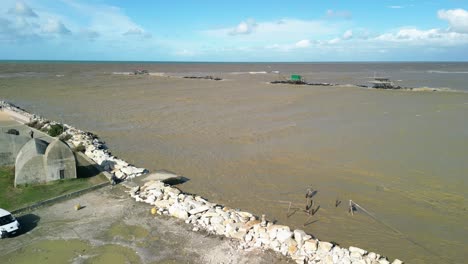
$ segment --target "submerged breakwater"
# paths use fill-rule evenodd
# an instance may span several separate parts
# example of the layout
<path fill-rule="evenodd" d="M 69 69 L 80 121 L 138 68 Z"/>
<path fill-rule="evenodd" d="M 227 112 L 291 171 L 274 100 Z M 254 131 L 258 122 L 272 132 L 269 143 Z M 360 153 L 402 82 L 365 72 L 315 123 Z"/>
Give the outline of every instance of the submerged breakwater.
<path fill-rule="evenodd" d="M 246 250 L 253 248 L 260 248 L 273 250 L 291 258 L 298 263 L 360 263 L 383 264 L 390 263 L 385 256 L 356 247 L 343 248 L 333 243 L 318 240 L 312 235 L 298 229 L 292 230 L 289 226 L 281 225 L 266 219 L 264 214 L 260 218 L 251 213 L 233 209 L 208 201 L 200 196 L 183 193 L 178 189 L 162 182 L 153 180 L 147 182 L 142 186 L 135 187 L 130 190 L 130 194 L 138 202 L 145 202 L 154 206 L 158 214 L 171 216 L 181 219 L 194 226 L 193 231 L 203 230 L 207 232 L 228 237 L 239 241 L 239 248 Z M 7 109 L 22 116 L 41 130 L 47 131 L 53 124 L 60 124 L 65 128 L 59 137 L 64 139 L 69 146 L 75 148 L 84 147 L 86 155 L 100 165 L 106 171 L 122 181 L 146 174 L 148 170 L 131 165 L 126 162 L 111 155 L 105 144 L 97 135 L 82 131 L 70 125 L 48 120 L 40 116 L 29 113 L 21 108 L 4 101 L 0 101 L 0 109 Z M 401 260 L 395 259 L 391 264 L 402 264 Z"/>

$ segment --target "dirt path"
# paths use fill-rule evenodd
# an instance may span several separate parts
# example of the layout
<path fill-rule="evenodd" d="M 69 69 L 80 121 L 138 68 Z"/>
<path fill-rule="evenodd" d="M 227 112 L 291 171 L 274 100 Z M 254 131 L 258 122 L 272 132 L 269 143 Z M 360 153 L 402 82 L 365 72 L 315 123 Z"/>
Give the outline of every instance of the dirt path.
<path fill-rule="evenodd" d="M 191 231 L 190 226 L 177 220 L 160 216 L 155 217 L 150 214 L 150 206 L 137 203 L 130 199 L 121 187 L 108 187 L 68 201 L 34 211 L 18 217 L 23 227 L 23 233 L 13 238 L 5 239 L 0 241 L 2 263 L 53 263 L 57 261 L 65 261 L 75 263 L 215 263 L 283 263 L 288 261 L 284 258 L 271 252 L 263 252 L 259 251 L 245 252 L 237 249 L 236 242 L 219 237 L 209 236 L 204 233 Z M 74 207 L 77 203 L 85 207 L 76 212 Z"/>

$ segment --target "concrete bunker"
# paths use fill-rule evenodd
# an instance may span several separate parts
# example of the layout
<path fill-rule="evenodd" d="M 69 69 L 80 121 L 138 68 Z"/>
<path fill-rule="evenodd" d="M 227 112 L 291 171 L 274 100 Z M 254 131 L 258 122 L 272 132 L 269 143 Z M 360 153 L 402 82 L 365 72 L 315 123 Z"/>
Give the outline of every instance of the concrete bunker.
<path fill-rule="evenodd" d="M 33 138 L 23 146 L 16 157 L 15 168 L 15 186 L 23 184 L 31 184 L 44 183 L 56 180 L 77 178 L 76 167 L 76 160 L 74 155 L 70 148 L 63 142 L 57 139 L 50 143 L 36 138 Z"/>

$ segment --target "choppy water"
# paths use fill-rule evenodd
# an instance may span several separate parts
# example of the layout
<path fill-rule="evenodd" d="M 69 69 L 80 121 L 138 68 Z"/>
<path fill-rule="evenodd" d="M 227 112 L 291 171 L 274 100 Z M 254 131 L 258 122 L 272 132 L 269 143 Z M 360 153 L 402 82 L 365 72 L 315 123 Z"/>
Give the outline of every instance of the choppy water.
<path fill-rule="evenodd" d="M 212 200 L 261 214 L 266 213 L 268 218 L 303 229 L 321 239 L 337 242 L 344 246 L 355 245 L 412 263 L 462 263 L 468 250 L 467 176 L 468 172 L 468 92 L 468 63 L 366 63 L 291 64 L 105 63 L 2 63 L 0 67 L 0 96 L 52 119 L 60 120 L 97 133 L 106 141 L 115 154 L 138 165 L 153 169 L 165 169 L 177 172 L 191 179 L 181 187 L 186 191 L 198 193 Z M 270 85 L 267 81 L 284 78 L 291 73 L 303 74 L 308 81 L 363 84 L 375 73 L 400 81 L 401 86 L 416 87 L 448 88 L 460 92 L 420 92 L 372 90 L 348 86 L 325 87 Z M 142 67 L 152 72 L 175 76 L 208 74 L 227 79 L 221 82 L 153 76 L 125 76 L 111 73 L 131 71 Z M 303 207 L 305 190 L 309 185 L 316 190 L 315 205 L 321 208 L 310 218 L 300 211 L 287 217 L 289 202 L 293 203 L 290 214 Z M 347 204 L 350 198 L 373 215 L 359 211 L 353 217 L 347 214 Z M 336 199 L 343 201 L 335 208 Z"/>

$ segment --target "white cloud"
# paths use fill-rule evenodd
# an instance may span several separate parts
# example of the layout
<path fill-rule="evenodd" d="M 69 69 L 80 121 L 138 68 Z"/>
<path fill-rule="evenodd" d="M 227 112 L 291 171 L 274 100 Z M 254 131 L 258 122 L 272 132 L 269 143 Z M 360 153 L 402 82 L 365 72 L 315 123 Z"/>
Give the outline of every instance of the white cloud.
<path fill-rule="evenodd" d="M 10 9 L 9 12 L 9 13 L 14 14 L 18 16 L 27 17 L 38 17 L 38 15 L 27 5 L 23 2 L 19 1 L 20 2 L 16 2 L 15 7 Z"/>
<path fill-rule="evenodd" d="M 243 21 L 237 25 L 238 26 L 230 30 L 229 34 L 232 35 L 243 35 L 252 33 L 255 28 L 257 25 L 253 19 L 250 19 L 246 21 Z"/>
<path fill-rule="evenodd" d="M 310 46 L 311 44 L 310 40 L 306 39 L 299 41 L 295 44 L 295 47 L 300 48 L 306 48 Z"/>
<path fill-rule="evenodd" d="M 326 42 L 329 44 L 336 44 L 340 42 L 342 40 L 339 38 L 334 38 Z"/>
<path fill-rule="evenodd" d="M 314 20 L 303 20 L 286 18 L 280 20 L 272 21 L 256 22 L 254 27 L 249 31 L 244 26 L 233 28 L 233 27 L 210 30 L 206 30 L 201 32 L 205 37 L 216 38 L 232 43 L 234 41 L 254 43 L 253 44 L 265 45 L 265 43 L 278 43 L 285 42 L 289 39 L 309 39 L 310 37 L 319 38 L 322 36 L 326 36 L 330 37 L 341 31 L 340 29 L 341 25 L 338 23 L 326 23 L 326 21 Z M 237 33 L 235 38 L 231 38 L 235 29 Z M 250 32 L 250 34 L 238 34 L 241 32 Z"/>
<path fill-rule="evenodd" d="M 353 32 L 352 30 L 348 30 L 343 34 L 342 39 L 347 40 L 351 39 L 353 36 Z"/>
<path fill-rule="evenodd" d="M 113 6 L 101 4 L 89 4 L 81 1 L 71 0 L 61 0 L 65 3 L 73 10 L 76 15 L 74 19 L 75 22 L 80 23 L 79 27 L 86 28 L 99 34 L 102 39 L 111 40 L 119 39 L 125 36 L 139 36 L 148 38 L 152 35 L 135 22 L 128 16 L 125 13 L 121 8 Z"/>
<path fill-rule="evenodd" d="M 452 9 L 450 10 L 439 10 L 438 13 L 438 17 L 443 20 L 445 20 L 449 23 L 450 27 L 450 29 L 456 32 L 463 33 L 468 33 L 468 11 L 467 11 L 463 9 Z"/>
<path fill-rule="evenodd" d="M 428 45 L 428 44 L 445 46 L 460 45 L 468 44 L 468 34 L 454 32 L 438 29 L 421 30 L 416 28 L 405 28 L 393 33 L 388 33 L 382 34 L 376 37 L 375 40 L 389 42 L 405 43 L 415 45 Z"/>
<path fill-rule="evenodd" d="M 49 34 L 56 34 L 61 35 L 70 34 L 71 32 L 61 21 L 52 19 L 50 19 L 41 27 L 43 32 Z"/>
<path fill-rule="evenodd" d="M 393 9 L 401 9 L 405 7 L 398 5 L 391 5 L 393 6 L 388 6 L 388 8 Z"/>
<path fill-rule="evenodd" d="M 337 18 L 350 19 L 352 18 L 352 14 L 351 12 L 346 10 L 342 11 L 340 11 L 329 9 L 328 11 L 327 9 L 326 16 L 329 18 Z"/>

